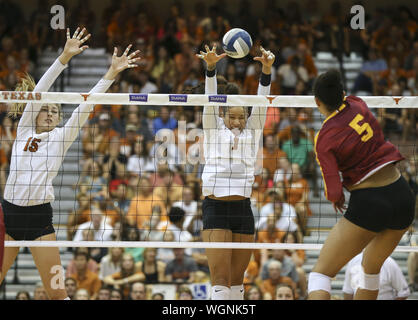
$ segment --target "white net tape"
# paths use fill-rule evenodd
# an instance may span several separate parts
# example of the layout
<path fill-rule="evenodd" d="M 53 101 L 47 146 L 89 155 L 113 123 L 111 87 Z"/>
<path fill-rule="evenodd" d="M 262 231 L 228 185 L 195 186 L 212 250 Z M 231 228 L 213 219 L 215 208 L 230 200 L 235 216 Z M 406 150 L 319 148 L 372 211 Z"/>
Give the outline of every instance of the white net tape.
<path fill-rule="evenodd" d="M 181 106 L 185 104 L 194 105 L 251 106 L 292 107 L 309 108 L 315 108 L 316 106 L 313 96 L 300 96 L 282 95 L 278 96 L 244 95 L 202 95 L 194 94 L 190 95 L 184 94 L 142 94 L 110 93 L 96 93 L 92 94 L 84 93 L 52 92 L 41 92 L 39 93 L 0 91 L 0 103 L 7 103 L 22 102 L 52 103 L 83 104 L 81 103 L 96 104 L 121 105 L 164 105 Z M 370 108 L 416 108 L 418 105 L 418 97 L 414 96 L 362 96 L 361 98 L 367 103 Z"/>
<path fill-rule="evenodd" d="M 68 247 L 81 247 L 104 248 L 109 248 L 113 247 L 124 248 L 200 248 L 223 249 L 272 249 L 295 250 L 321 250 L 323 244 L 280 243 L 248 243 L 226 242 L 169 242 L 147 241 L 64 241 L 41 241 L 5 241 L 5 247 L 57 247 L 61 248 Z M 418 252 L 418 246 L 399 246 L 394 250 L 397 252 Z"/>

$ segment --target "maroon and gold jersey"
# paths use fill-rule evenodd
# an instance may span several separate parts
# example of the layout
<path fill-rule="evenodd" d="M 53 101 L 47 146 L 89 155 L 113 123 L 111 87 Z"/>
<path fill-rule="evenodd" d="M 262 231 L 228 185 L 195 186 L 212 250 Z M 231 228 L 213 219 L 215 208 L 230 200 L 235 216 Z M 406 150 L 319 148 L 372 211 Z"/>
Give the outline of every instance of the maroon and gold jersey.
<path fill-rule="evenodd" d="M 383 133 L 376 119 L 362 99 L 354 96 L 348 96 L 338 110 L 334 112 L 326 118 L 315 138 L 315 147 L 316 157 L 321 170 L 324 181 L 325 193 L 328 200 L 335 203 L 342 199 L 343 193 L 343 186 L 346 187 L 352 186 L 362 181 L 389 163 L 397 162 L 404 159 L 397 148 L 391 143 L 385 140 Z M 342 175 L 342 182 L 340 176 L 340 171 Z"/>

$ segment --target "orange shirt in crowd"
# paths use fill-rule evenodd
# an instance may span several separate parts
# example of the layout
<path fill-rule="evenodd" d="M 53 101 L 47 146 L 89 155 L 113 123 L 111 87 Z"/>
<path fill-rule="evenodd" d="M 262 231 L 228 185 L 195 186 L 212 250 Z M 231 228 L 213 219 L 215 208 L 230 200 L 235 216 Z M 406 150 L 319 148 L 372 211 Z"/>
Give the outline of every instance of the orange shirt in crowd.
<path fill-rule="evenodd" d="M 268 107 L 266 117 L 266 119 L 263 132 L 263 136 L 271 135 L 275 134 L 274 129 L 275 131 L 275 127 L 280 121 L 280 109 L 276 107 Z"/>
<path fill-rule="evenodd" d="M 265 146 L 263 149 L 263 168 L 264 168 L 268 169 L 269 173 L 269 178 L 273 179 L 275 171 L 279 168 L 279 164 L 278 162 L 280 158 L 287 158 L 287 154 L 283 151 L 281 149 L 277 149 L 272 152 L 269 152 Z"/>
<path fill-rule="evenodd" d="M 90 296 L 91 296 L 97 293 L 100 289 L 102 285 L 101 281 L 96 273 L 94 273 L 87 269 L 85 274 L 84 277 L 80 277 L 77 273 L 72 274 L 70 277 L 74 278 L 76 280 L 78 289 L 82 288 L 87 290 L 88 291 Z"/>
<path fill-rule="evenodd" d="M 285 190 L 287 202 L 293 206 L 294 206 L 303 201 L 308 205 L 308 215 L 311 217 L 312 213 L 309 207 L 309 203 L 307 203 L 308 199 L 303 200 L 303 196 L 305 192 L 307 195 L 309 192 L 309 185 L 307 180 L 303 178 L 298 179 L 300 180 L 292 181 L 285 181 Z"/>
<path fill-rule="evenodd" d="M 129 297 L 130 289 L 130 285 L 129 283 L 127 284 L 123 284 L 122 287 L 122 293 L 124 298 L 125 298 Z M 117 272 L 111 275 L 111 277 L 115 280 L 120 280 L 125 279 L 123 278 L 121 272 Z M 134 275 L 135 274 L 144 274 L 140 271 L 139 271 L 129 276 L 129 277 Z"/>
<path fill-rule="evenodd" d="M 151 194 L 145 198 L 143 195 L 139 195 L 133 198 L 131 201 L 130 207 L 127 213 L 126 217 L 129 223 L 136 224 L 139 229 L 143 229 L 146 227 L 145 224 L 148 223 L 152 215 L 152 210 L 154 206 L 159 206 L 161 210 L 161 216 L 160 221 L 166 221 L 167 219 L 166 207 L 164 203 L 160 198 L 155 196 L 155 194 Z"/>
<path fill-rule="evenodd" d="M 278 243 L 282 242 L 282 240 L 286 232 L 275 228 L 275 230 L 271 233 L 266 230 L 259 230 L 257 233 L 257 242 L 262 243 Z"/>
<path fill-rule="evenodd" d="M 251 260 L 249 263 L 244 275 L 244 280 L 243 282 L 244 286 L 244 290 L 247 291 L 255 281 L 255 280 L 259 273 L 259 268 L 258 264 L 255 260 Z"/>

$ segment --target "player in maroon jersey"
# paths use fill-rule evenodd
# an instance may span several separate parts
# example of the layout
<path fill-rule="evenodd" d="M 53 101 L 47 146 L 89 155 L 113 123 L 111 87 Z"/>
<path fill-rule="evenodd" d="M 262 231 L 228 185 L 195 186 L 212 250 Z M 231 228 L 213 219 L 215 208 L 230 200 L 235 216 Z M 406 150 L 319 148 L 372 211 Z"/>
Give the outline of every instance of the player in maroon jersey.
<path fill-rule="evenodd" d="M 363 100 L 354 96 L 345 97 L 340 74 L 337 70 L 331 70 L 318 77 L 313 86 L 315 101 L 319 110 L 326 118 L 315 139 L 315 150 L 324 180 L 326 198 L 333 203 L 336 210 L 343 213 L 345 201 L 343 187 L 351 193 L 348 207 L 344 215 L 333 228 L 323 246 L 317 262 L 309 276 L 308 290 L 310 299 L 330 299 L 331 280 L 345 264 L 364 249 L 360 286 L 355 295 L 354 299 L 376 299 L 378 294 L 380 269 L 383 263 L 396 247 L 402 236 L 414 219 L 415 198 L 409 186 L 394 164 L 405 159 L 393 144 L 385 140 L 379 124 Z"/>

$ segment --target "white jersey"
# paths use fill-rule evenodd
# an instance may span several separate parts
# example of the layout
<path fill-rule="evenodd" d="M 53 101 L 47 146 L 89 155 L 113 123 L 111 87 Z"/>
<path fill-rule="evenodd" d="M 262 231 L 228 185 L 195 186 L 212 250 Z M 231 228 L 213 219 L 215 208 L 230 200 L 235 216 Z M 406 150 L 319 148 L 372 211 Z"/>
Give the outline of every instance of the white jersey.
<path fill-rule="evenodd" d="M 406 298 L 411 294 L 405 278 L 400 268 L 393 258 L 388 257 L 382 266 L 380 273 L 380 278 L 379 291 L 377 300 L 393 300 L 397 298 Z M 347 265 L 345 275 L 345 279 L 343 288 L 343 292 L 354 295 L 359 286 L 359 275 L 363 253 L 361 253 L 352 259 Z"/>
<path fill-rule="evenodd" d="M 4 191 L 4 199 L 11 203 L 21 206 L 32 206 L 52 202 L 55 198 L 52 182 L 58 173 L 67 151 L 78 135 L 81 128 L 87 120 L 90 113 L 93 109 L 93 105 L 81 104 L 74 111 L 64 127 L 56 128 L 49 132 L 36 133 L 36 119 L 42 107 L 42 103 L 27 103 L 17 128 L 17 136 L 13 145 L 10 166 L 10 171 Z M 46 92 L 63 70 L 67 67 L 57 59 L 43 76 L 35 87 L 34 92 Z M 89 93 L 104 93 L 114 81 L 101 79 Z"/>
<path fill-rule="evenodd" d="M 267 107 L 253 107 L 251 115 L 248 119 L 246 126 L 242 132 L 236 137 L 232 131 L 226 127 L 224 121 L 219 115 L 219 106 L 205 106 L 203 111 L 204 151 L 205 164 L 202 176 L 202 192 L 204 196 L 212 195 L 219 197 L 237 195 L 250 198 L 254 181 L 255 167 L 260 142 L 266 118 Z M 206 94 L 217 94 L 217 83 L 216 76 L 210 77 L 206 76 L 205 91 Z M 268 95 L 270 92 L 270 86 L 263 86 L 259 84 L 258 91 L 258 95 Z"/>

